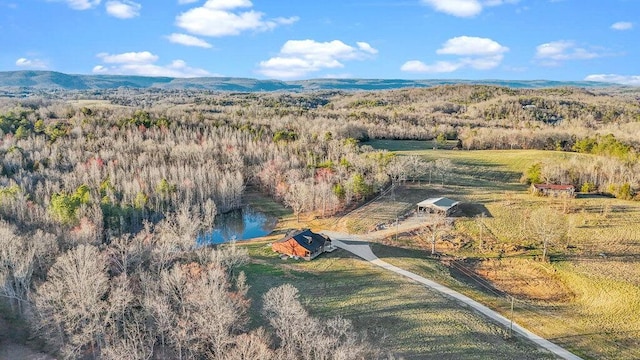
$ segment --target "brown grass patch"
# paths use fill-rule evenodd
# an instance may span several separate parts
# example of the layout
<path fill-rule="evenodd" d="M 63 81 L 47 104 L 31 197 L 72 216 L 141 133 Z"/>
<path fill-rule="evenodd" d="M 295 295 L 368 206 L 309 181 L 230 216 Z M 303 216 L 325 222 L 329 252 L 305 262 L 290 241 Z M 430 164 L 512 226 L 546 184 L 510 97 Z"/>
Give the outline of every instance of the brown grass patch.
<path fill-rule="evenodd" d="M 575 297 L 571 291 L 557 275 L 553 267 L 530 259 L 515 259 L 490 259 L 477 262 L 471 267 L 473 271 L 483 278 L 489 280 L 496 288 L 517 298 L 540 301 L 565 302 L 570 301 Z"/>

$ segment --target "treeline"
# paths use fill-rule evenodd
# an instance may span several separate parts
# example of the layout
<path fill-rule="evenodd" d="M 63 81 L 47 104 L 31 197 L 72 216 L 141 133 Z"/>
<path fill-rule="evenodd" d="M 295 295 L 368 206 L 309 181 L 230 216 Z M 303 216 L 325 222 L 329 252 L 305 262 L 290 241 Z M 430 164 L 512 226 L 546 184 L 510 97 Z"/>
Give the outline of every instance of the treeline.
<path fill-rule="evenodd" d="M 268 359 L 371 359 L 390 358 L 374 346 L 345 319 L 337 318 L 322 320 L 311 317 L 301 304 L 296 289 L 289 285 L 269 290 L 263 297 L 263 312 L 268 328 L 248 329 L 248 312 L 251 306 L 245 274 L 238 268 L 248 261 L 246 251 L 231 244 L 214 249 L 206 247 L 195 248 L 194 241 L 197 220 L 182 213 L 155 225 L 147 224 L 138 234 L 119 237 L 99 246 L 73 243 L 70 239 L 41 231 L 23 232 L 5 222 L 0 222 L 0 299 L 12 315 L 30 323 L 34 335 L 46 343 L 48 351 L 67 359 L 89 358 L 112 359 L 223 359 L 227 360 Z"/>
<path fill-rule="evenodd" d="M 186 207 L 207 218 L 238 207 L 245 186 L 257 186 L 298 211 L 316 211 L 326 215 L 380 190 L 391 181 L 384 157 L 367 155 L 373 151 L 357 145 L 357 141 L 378 138 L 455 140 L 462 149 L 539 149 L 581 152 L 615 157 L 630 162 L 636 161 L 640 135 L 640 107 L 634 93 L 611 94 L 570 88 L 554 89 L 520 90 L 488 86 L 453 85 L 422 89 L 348 93 L 327 91 L 295 94 L 271 93 L 216 93 L 190 90 L 170 91 L 125 89 L 62 93 L 55 93 L 56 97 L 0 100 L 0 130 L 4 136 L 0 152 L 3 157 L 1 186 L 6 209 L 21 207 L 20 198 L 29 198 L 36 219 L 47 213 L 51 223 L 77 223 L 88 214 L 116 234 L 137 230 L 144 220 L 157 221 L 164 212 Z M 84 202 L 72 195 L 88 186 Z"/>
<path fill-rule="evenodd" d="M 450 140 L 461 139 L 465 148 L 474 149 L 492 148 L 563 149 L 570 150 L 575 143 L 590 136 L 612 134 L 620 141 L 637 149 L 639 136 L 640 104 L 637 99 L 640 95 L 638 91 L 615 92 L 611 90 L 586 90 L 574 88 L 539 89 L 514 89 L 481 85 L 450 85 L 430 88 L 369 92 L 318 91 L 295 94 L 285 93 L 217 93 L 189 90 L 173 91 L 123 89 L 65 93 L 56 93 L 57 97 L 64 99 L 93 99 L 131 107 L 171 112 L 187 111 L 205 118 L 233 120 L 239 123 L 263 124 L 284 130 L 309 131 L 316 134 L 331 133 L 336 138 L 354 138 L 360 140 L 383 138 L 431 140 L 442 134 Z M 63 116 L 75 112 L 71 106 L 54 102 L 50 99 L 31 99 L 25 106 L 38 109 L 43 103 L 51 107 L 63 107 L 55 111 Z"/>
<path fill-rule="evenodd" d="M 531 166 L 523 175 L 522 181 L 530 183 L 565 184 L 574 185 L 577 191 L 588 193 L 599 193 L 611 195 L 626 200 L 640 200 L 640 161 L 628 161 L 607 157 L 574 157 L 564 161 L 552 161 L 537 163 Z"/>
<path fill-rule="evenodd" d="M 629 145 L 621 142 L 612 134 L 608 134 L 604 136 L 587 137 L 578 141 L 573 145 L 572 149 L 577 152 L 605 156 L 612 157 L 631 162 L 637 161 L 639 156 L 636 150 Z"/>
<path fill-rule="evenodd" d="M 37 226 L 82 225 L 82 219 L 88 219 L 97 230 L 104 229 L 116 235 L 136 231 L 145 220 L 158 221 L 165 213 L 187 208 L 209 224 L 216 214 L 240 207 L 243 192 L 247 186 L 259 187 L 282 201 L 304 188 L 310 188 L 319 195 L 317 201 L 307 202 L 304 209 L 312 211 L 322 209 L 323 214 L 331 214 L 350 202 L 364 198 L 378 191 L 389 182 L 384 165 L 372 149 L 362 148 L 354 138 L 335 137 L 330 131 L 313 132 L 302 124 L 273 122 L 254 123 L 247 119 L 212 115 L 202 110 L 163 108 L 147 110 L 100 106 L 93 109 L 83 106 L 70 111 L 67 104 L 54 103 L 37 109 L 21 106 L 5 112 L 5 118 L 23 125 L 6 127 L 0 148 L 2 167 L 0 179 L 0 199 L 3 216 Z M 60 132 L 38 131 L 38 124 Z M 25 129 L 22 136 L 17 136 L 18 129 Z"/>
<path fill-rule="evenodd" d="M 0 101 L 0 130 L 4 136 L 0 152 L 3 158 L 0 196 L 6 216 L 33 221 L 47 215 L 49 224 L 78 224 L 82 218 L 93 218 L 97 228 L 105 228 L 117 235 L 139 229 L 144 220 L 157 221 L 164 212 L 186 207 L 210 220 L 215 214 L 237 208 L 246 186 L 259 187 L 299 212 L 314 211 L 326 216 L 379 190 L 392 180 L 384 156 L 371 156 L 372 150 L 359 146 L 357 140 L 380 138 L 456 140 L 461 149 L 539 149 L 572 151 L 617 157 L 629 162 L 637 161 L 640 107 L 632 94 L 606 94 L 577 89 L 518 90 L 489 86 L 463 85 L 376 92 L 323 92 L 292 94 L 271 93 L 259 94 L 121 89 L 96 92 L 57 93 L 58 98 L 36 98 Z M 83 202 L 73 195 L 87 188 Z M 9 209 L 31 209 L 33 216 Z"/>

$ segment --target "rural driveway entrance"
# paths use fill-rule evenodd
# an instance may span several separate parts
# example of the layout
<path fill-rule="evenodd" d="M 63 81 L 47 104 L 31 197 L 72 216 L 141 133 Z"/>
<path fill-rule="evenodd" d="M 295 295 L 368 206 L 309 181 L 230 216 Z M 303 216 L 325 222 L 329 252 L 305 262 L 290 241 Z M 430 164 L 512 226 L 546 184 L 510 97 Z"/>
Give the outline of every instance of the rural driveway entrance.
<path fill-rule="evenodd" d="M 409 278 L 427 287 L 467 305 L 493 321 L 505 327 L 511 327 L 511 320 L 470 298 L 454 290 L 411 272 L 402 269 L 381 260 L 372 252 L 368 242 L 357 236 L 348 234 L 328 231 L 321 232 L 332 239 L 332 244 L 378 266 Z M 533 333 L 514 322 L 512 331 L 529 340 L 538 346 L 547 350 L 561 358 L 569 360 L 582 360 L 581 358 L 561 347 Z"/>

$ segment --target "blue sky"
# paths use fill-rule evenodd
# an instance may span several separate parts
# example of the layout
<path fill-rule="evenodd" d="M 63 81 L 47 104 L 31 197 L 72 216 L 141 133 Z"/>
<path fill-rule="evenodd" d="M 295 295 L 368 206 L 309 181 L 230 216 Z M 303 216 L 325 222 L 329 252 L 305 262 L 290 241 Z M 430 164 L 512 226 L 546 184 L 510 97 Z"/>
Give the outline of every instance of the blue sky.
<path fill-rule="evenodd" d="M 327 0 L 321 1 L 287 0 L 0 0 L 0 71 L 21 70 L 51 70 L 76 74 L 116 74 L 188 77 L 201 76 L 223 76 L 289 80 L 314 78 L 501 79 L 598 80 L 640 85 L 640 0 Z"/>

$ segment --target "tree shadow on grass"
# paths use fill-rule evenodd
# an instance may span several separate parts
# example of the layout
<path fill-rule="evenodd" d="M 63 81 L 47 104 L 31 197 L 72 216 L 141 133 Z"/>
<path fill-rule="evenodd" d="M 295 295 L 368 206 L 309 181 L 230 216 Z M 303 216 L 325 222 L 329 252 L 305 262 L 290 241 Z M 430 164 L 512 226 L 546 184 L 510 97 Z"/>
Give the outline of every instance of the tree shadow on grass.
<path fill-rule="evenodd" d="M 247 278 L 250 285 L 250 297 L 254 300 L 251 305 L 251 327 L 268 325 L 260 314 L 262 295 L 270 288 L 286 283 L 291 283 L 299 289 L 302 302 L 314 317 L 333 317 L 339 315 L 352 320 L 357 331 L 366 331 L 372 341 L 409 359 L 437 358 L 448 359 L 476 359 L 497 358 L 537 359 L 546 357 L 527 342 L 518 340 L 504 340 L 505 330 L 449 298 L 411 281 L 361 260 L 345 250 L 340 249 L 330 253 L 324 254 L 311 262 L 286 260 L 278 264 L 255 265 L 247 270 Z M 374 251 L 383 256 L 413 257 L 426 260 L 430 257 L 423 251 L 399 249 L 381 244 L 373 244 Z M 438 260 L 432 258 L 434 268 L 440 267 Z M 426 267 L 421 273 L 437 270 Z"/>
<path fill-rule="evenodd" d="M 468 203 L 466 202 L 459 205 L 459 210 L 460 216 L 465 217 L 474 217 L 483 216 L 489 218 L 493 218 L 493 216 L 489 210 L 484 204 L 478 203 Z"/>

